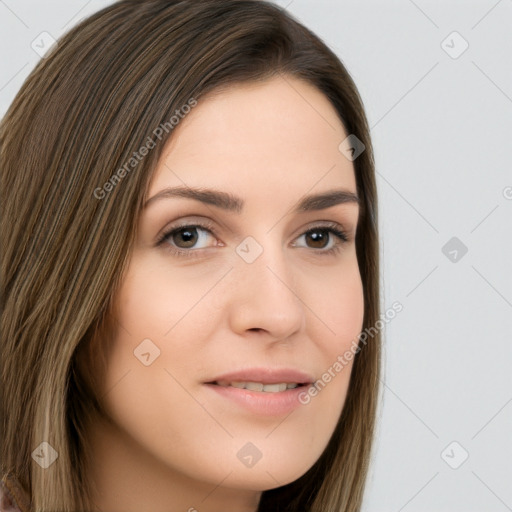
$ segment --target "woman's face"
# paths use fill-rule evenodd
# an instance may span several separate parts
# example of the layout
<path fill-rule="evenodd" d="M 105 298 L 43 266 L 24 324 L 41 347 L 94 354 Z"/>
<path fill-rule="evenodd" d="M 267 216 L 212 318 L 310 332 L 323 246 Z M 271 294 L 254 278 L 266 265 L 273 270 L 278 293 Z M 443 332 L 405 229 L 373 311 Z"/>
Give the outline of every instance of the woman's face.
<path fill-rule="evenodd" d="M 342 193 L 357 194 L 353 163 L 338 149 L 347 134 L 327 98 L 311 85 L 289 76 L 264 82 L 239 85 L 201 100 L 179 124 L 158 165 L 138 227 L 138 237 L 116 301 L 118 329 L 114 339 L 103 341 L 109 346 L 108 368 L 98 392 L 111 424 L 96 427 L 97 470 L 107 503 L 109 472 L 117 471 L 117 481 L 132 482 L 138 493 L 149 486 L 155 497 L 166 492 L 184 506 L 205 510 L 227 491 L 249 495 L 287 484 L 304 474 L 322 454 L 337 424 L 346 397 L 352 365 L 351 360 L 340 371 L 337 363 L 362 330 L 364 302 L 355 244 L 359 207 L 356 201 L 341 201 Z M 307 384 L 298 389 L 292 385 L 322 380 L 323 384 L 316 396 L 307 395 Z M 274 383 L 290 384 L 284 392 L 280 386 L 260 387 Z M 332 229 L 342 231 L 349 241 L 343 241 Z M 250 390 L 239 387 L 249 381 Z"/>

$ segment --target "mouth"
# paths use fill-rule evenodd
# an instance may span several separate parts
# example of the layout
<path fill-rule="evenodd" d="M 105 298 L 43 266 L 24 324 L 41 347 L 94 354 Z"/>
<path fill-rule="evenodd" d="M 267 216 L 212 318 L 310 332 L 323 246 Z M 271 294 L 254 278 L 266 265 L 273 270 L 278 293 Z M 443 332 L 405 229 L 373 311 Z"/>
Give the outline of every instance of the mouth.
<path fill-rule="evenodd" d="M 270 367 L 262 365 L 258 367 L 242 368 L 226 373 L 213 376 L 204 382 L 207 393 L 211 393 L 212 407 L 219 406 L 225 411 L 225 403 L 235 405 L 234 412 L 249 412 L 252 416 L 263 417 L 275 417 L 285 415 L 298 408 L 304 403 L 300 398 L 308 392 L 307 388 L 313 384 L 315 375 L 293 367 Z"/>
<path fill-rule="evenodd" d="M 218 380 L 220 381 L 208 382 L 207 384 L 228 388 L 232 388 L 243 389 L 256 392 L 269 393 L 277 393 L 300 387 L 305 387 L 311 383 L 292 382 L 270 383 L 240 381 Z"/>
<path fill-rule="evenodd" d="M 265 382 L 230 380 L 220 380 L 205 382 L 205 388 L 210 390 L 213 394 L 211 400 L 211 407 L 215 407 L 219 403 L 224 411 L 226 410 L 224 404 L 226 400 L 235 406 L 234 411 L 245 411 L 256 417 L 277 417 L 289 414 L 303 404 L 300 398 L 311 384 L 310 382 Z M 219 398 L 222 402 L 218 402 Z"/>

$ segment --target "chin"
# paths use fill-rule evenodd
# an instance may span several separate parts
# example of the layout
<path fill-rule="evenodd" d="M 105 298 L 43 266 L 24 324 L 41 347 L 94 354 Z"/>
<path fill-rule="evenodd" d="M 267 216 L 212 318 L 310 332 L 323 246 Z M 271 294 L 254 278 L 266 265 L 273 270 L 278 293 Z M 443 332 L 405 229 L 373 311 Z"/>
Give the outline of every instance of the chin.
<path fill-rule="evenodd" d="M 252 467 L 238 467 L 233 471 L 234 468 L 224 484 L 232 488 L 256 491 L 264 491 L 274 489 L 291 483 L 303 476 L 314 464 L 318 459 L 310 456 L 300 460 L 296 457 L 292 459 L 284 454 L 277 455 L 278 461 L 274 461 L 270 457 L 265 464 L 262 459 Z M 221 478 L 225 477 L 225 475 L 217 475 Z"/>

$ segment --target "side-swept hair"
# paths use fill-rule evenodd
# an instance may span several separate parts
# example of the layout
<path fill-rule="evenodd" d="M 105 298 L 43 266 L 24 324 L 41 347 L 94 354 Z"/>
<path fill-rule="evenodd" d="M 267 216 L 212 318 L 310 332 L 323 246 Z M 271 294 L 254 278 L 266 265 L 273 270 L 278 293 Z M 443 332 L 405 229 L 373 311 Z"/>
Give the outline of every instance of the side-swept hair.
<path fill-rule="evenodd" d="M 262 0 L 123 0 L 96 13 L 68 32 L 30 74 L 0 124 L 2 273 L 1 361 L 2 415 L 1 473 L 13 472 L 29 493 L 35 510 L 74 512 L 93 509 L 85 476 L 88 455 L 84 424 L 98 404 L 78 363 L 79 355 L 91 353 L 94 340 L 111 318 L 112 302 L 134 240 L 136 222 L 155 167 L 172 130 L 164 130 L 151 152 L 116 186 L 104 186 L 161 125 L 192 98 L 198 101 L 208 93 L 241 82 L 262 81 L 276 75 L 291 76 L 305 80 L 320 90 L 333 105 L 348 134 L 354 134 L 367 148 L 353 163 L 361 205 L 356 238 L 356 252 L 364 290 L 364 329 L 373 326 L 379 318 L 379 261 L 376 182 L 369 128 L 356 86 L 340 60 L 319 38 L 281 8 Z M 319 460 L 297 481 L 262 493 L 260 512 L 355 512 L 360 510 L 372 446 L 379 391 L 380 338 L 378 334 L 355 355 L 348 394 L 335 431 Z M 43 440 L 58 450 L 58 462 L 43 471 L 30 455 Z"/>

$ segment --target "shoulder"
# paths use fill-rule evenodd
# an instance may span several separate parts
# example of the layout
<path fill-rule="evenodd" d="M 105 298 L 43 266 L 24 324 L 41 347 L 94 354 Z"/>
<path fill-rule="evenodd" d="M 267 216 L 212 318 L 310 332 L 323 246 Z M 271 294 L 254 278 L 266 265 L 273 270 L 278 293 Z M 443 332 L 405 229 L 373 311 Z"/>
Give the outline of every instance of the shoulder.
<path fill-rule="evenodd" d="M 4 475 L 0 481 L 0 512 L 30 512 L 30 502 L 25 492 L 15 477 L 11 475 Z"/>

